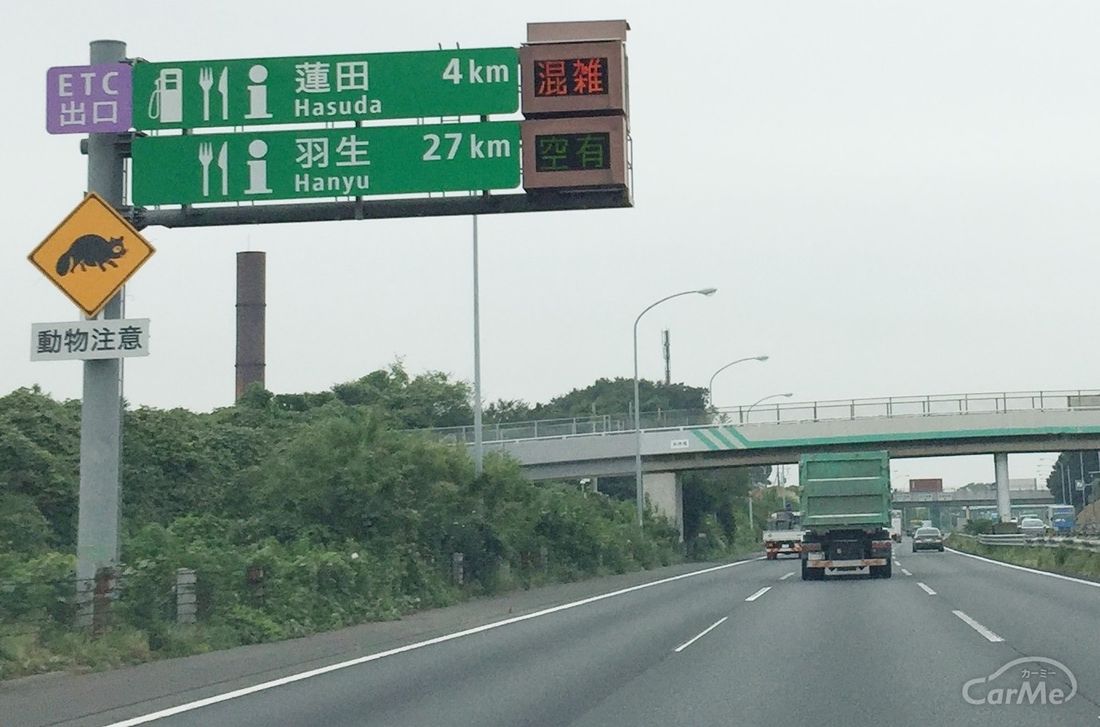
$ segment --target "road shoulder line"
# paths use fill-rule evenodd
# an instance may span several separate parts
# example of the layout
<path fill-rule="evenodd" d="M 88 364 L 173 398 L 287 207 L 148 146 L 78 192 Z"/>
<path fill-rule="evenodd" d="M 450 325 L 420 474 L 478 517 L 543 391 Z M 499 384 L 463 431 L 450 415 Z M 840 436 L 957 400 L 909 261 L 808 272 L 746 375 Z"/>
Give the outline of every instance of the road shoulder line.
<path fill-rule="evenodd" d="M 1076 583 L 1096 588 L 1100 588 L 1100 583 L 1064 575 L 1004 562 L 989 558 L 953 549 L 954 548 L 945 548 L 948 552 L 1000 566 L 1030 573 L 1038 575 L 1045 576 Z"/>
<path fill-rule="evenodd" d="M 621 595 L 672 582 L 729 568 L 764 559 L 760 556 L 677 575 L 562 604 L 526 614 L 421 641 L 273 680 L 168 708 L 136 717 L 112 723 L 105 727 L 131 727 L 270 689 L 410 651 L 567 610 Z"/>

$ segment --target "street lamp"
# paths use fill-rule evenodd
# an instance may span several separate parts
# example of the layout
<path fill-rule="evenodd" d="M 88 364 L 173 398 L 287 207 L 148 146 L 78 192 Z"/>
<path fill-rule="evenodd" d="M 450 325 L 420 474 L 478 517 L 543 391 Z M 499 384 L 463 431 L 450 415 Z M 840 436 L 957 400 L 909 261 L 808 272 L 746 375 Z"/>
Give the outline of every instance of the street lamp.
<path fill-rule="evenodd" d="M 708 396 L 710 405 L 714 406 L 713 389 L 713 382 L 716 376 L 727 368 L 739 363 L 753 360 L 763 362 L 769 359 L 769 355 L 762 355 L 758 356 L 741 358 L 726 364 L 718 369 L 710 378 L 708 385 Z"/>
<path fill-rule="evenodd" d="M 633 330 L 633 381 L 635 437 L 636 441 L 635 454 L 637 525 L 641 528 L 643 524 L 644 498 L 642 480 L 641 457 L 640 406 L 638 366 L 638 350 L 637 337 L 638 325 L 642 317 L 650 310 L 660 304 L 671 299 L 685 295 L 696 294 L 710 296 L 718 291 L 715 287 L 684 291 L 664 297 L 652 303 L 640 312 L 634 323 Z"/>
<path fill-rule="evenodd" d="M 758 400 L 748 407 L 744 414 L 742 421 L 746 420 L 754 407 L 763 402 L 775 398 L 789 398 L 793 396 L 793 393 L 783 393 L 779 394 L 772 394 L 764 397 Z"/>

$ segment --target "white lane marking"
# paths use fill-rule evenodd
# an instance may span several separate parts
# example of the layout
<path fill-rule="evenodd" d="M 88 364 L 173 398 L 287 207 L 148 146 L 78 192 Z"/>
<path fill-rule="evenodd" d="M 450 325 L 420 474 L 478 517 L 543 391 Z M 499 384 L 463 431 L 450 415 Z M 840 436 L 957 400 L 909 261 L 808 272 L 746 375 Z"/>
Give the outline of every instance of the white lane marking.
<path fill-rule="evenodd" d="M 954 609 L 953 613 L 984 637 L 991 642 L 1003 642 L 1002 638 L 972 618 L 962 611 Z"/>
<path fill-rule="evenodd" d="M 765 559 L 762 556 L 703 569 L 618 590 L 464 630 L 307 671 L 172 707 L 137 717 L 113 723 L 104 727 L 131 727 L 270 689 L 410 651 L 468 636 L 582 606 L 609 598 L 664 584 L 729 568 L 746 563 Z"/>
<path fill-rule="evenodd" d="M 696 641 L 704 636 L 727 620 L 728 616 L 722 618 L 694 637 L 673 650 L 677 653 L 681 652 Z"/>
<path fill-rule="evenodd" d="M 790 572 L 778 578 L 780 581 L 785 580 L 795 575 L 795 572 Z"/>
<path fill-rule="evenodd" d="M 907 576 L 912 576 L 912 573 L 906 569 L 904 568 L 902 568 L 902 573 Z"/>
<path fill-rule="evenodd" d="M 772 588 L 771 586 L 762 588 L 758 591 L 744 600 L 747 602 L 753 602 L 759 598 Z"/>
<path fill-rule="evenodd" d="M 937 593 L 923 582 L 918 582 L 918 586 L 924 590 L 927 594 L 931 596 Z"/>
<path fill-rule="evenodd" d="M 946 548 L 947 551 L 955 554 L 997 565 L 1038 575 L 1045 576 L 1076 583 L 1096 588 L 1100 588 L 1100 583 L 1034 569 L 1022 566 L 1007 563 L 960 551 L 950 548 Z"/>

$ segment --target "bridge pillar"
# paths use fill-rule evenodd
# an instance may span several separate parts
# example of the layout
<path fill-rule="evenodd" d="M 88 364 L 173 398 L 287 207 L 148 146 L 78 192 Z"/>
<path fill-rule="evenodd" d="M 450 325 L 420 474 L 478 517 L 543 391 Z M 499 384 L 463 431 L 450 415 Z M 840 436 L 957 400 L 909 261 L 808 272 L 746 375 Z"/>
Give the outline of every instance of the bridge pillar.
<path fill-rule="evenodd" d="M 1010 484 L 1007 453 L 995 453 L 994 458 L 996 485 L 998 518 L 1000 522 L 1007 522 L 1011 517 Z"/>
<path fill-rule="evenodd" d="M 668 473 L 651 473 L 643 474 L 643 493 L 658 513 L 667 517 L 674 523 L 678 530 L 682 542 L 684 533 L 683 510 L 683 496 L 682 487 L 678 474 L 674 472 Z"/>

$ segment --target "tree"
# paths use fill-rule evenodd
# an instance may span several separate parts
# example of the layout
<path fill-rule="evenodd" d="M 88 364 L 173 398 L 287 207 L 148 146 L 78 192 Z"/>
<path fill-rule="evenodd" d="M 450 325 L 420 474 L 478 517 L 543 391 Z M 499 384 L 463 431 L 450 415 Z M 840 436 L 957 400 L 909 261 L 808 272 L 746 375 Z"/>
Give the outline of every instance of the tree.
<path fill-rule="evenodd" d="M 35 555 L 44 552 L 52 539 L 52 534 L 48 523 L 30 496 L 24 494 L 0 492 L 0 551 Z"/>
<path fill-rule="evenodd" d="M 394 427 L 410 429 L 467 425 L 472 419 L 471 394 L 469 386 L 464 382 L 451 381 L 445 373 L 432 371 L 411 378 L 400 363 L 395 363 L 387 370 L 377 370 L 355 381 L 336 385 L 332 390 L 337 400 L 349 406 L 374 406 L 393 419 Z"/>
<path fill-rule="evenodd" d="M 79 478 L 79 404 L 75 402 L 58 403 L 46 395 L 36 386 L 30 389 L 21 388 L 0 399 L 0 494 L 22 495 L 30 499 L 36 509 L 49 523 L 51 545 L 69 550 L 75 545 L 77 501 Z"/>
<path fill-rule="evenodd" d="M 430 504 L 442 483 L 460 482 L 472 475 L 472 465 L 463 451 L 419 437 L 399 435 L 387 429 L 382 416 L 367 409 L 354 409 L 342 416 L 325 419 L 299 431 L 280 454 L 262 465 L 259 475 L 259 499 L 265 506 L 263 517 L 277 537 L 284 540 L 296 536 L 303 527 L 310 527 L 327 539 L 381 540 L 391 544 L 415 542 L 419 534 L 421 509 Z"/>
<path fill-rule="evenodd" d="M 1078 510 L 1088 504 L 1085 497 L 1089 495 L 1090 483 L 1094 483 L 1100 468 L 1099 453 L 1093 449 L 1080 452 L 1061 452 L 1047 479 L 1046 486 L 1058 502 L 1062 502 L 1068 490 L 1070 501 Z M 1076 488 L 1076 481 L 1085 482 L 1086 490 L 1080 492 Z M 1090 487 L 1094 493 L 1098 489 L 1095 483 Z"/>
<path fill-rule="evenodd" d="M 248 493 L 245 478 L 246 473 L 270 456 L 279 440 L 277 430 L 267 426 L 240 426 L 226 413 L 198 414 L 182 409 L 162 410 L 143 407 L 124 415 L 123 472 L 123 513 L 126 520 L 137 525 L 156 522 L 166 525 L 178 517 L 190 514 L 212 513 L 231 516 L 245 514 Z M 284 417 L 282 421 L 283 437 L 290 436 L 294 429 Z"/>
<path fill-rule="evenodd" d="M 573 390 L 567 394 L 555 397 L 545 404 L 536 405 L 533 410 L 534 418 L 544 419 L 589 416 L 603 414 L 624 415 L 633 409 L 633 379 L 618 377 L 614 379 L 601 378 L 588 387 Z M 646 412 L 686 410 L 701 411 L 706 408 L 706 389 L 702 387 L 693 387 L 680 383 L 668 385 L 643 379 L 639 383 L 640 411 Z"/>
<path fill-rule="evenodd" d="M 501 399 L 491 403 L 483 410 L 483 422 L 488 423 L 506 423 L 530 421 L 535 418 L 532 407 L 523 400 L 508 400 Z"/>

